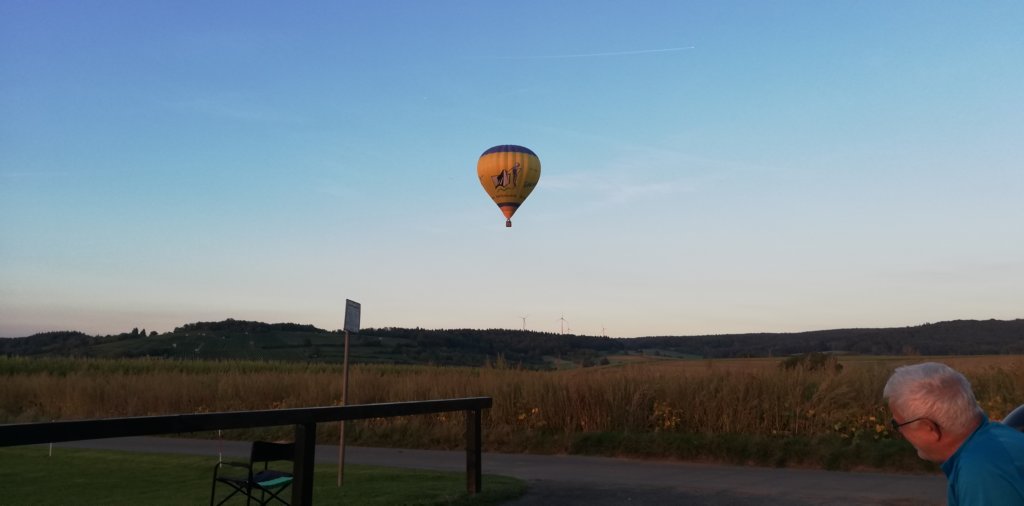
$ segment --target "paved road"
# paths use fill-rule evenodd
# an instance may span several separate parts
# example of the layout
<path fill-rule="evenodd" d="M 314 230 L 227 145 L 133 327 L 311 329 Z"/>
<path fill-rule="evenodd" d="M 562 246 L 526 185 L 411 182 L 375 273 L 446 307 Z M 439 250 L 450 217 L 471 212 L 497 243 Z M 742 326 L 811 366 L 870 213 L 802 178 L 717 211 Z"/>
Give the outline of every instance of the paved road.
<path fill-rule="evenodd" d="M 895 506 L 940 505 L 945 503 L 945 479 L 940 475 L 921 475 L 764 468 L 580 456 L 549 456 L 485 453 L 483 457 L 483 473 L 516 477 L 528 482 L 528 492 L 507 506 L 586 505 L 591 506 L 671 504 L 758 506 L 763 505 L 880 505 Z M 247 456 L 248 444 L 244 442 L 138 437 L 63 443 L 55 446 L 166 453 L 209 454 L 214 459 L 220 451 L 233 458 Z M 464 472 L 465 452 L 348 447 L 346 451 L 346 463 Z M 338 451 L 336 446 L 317 446 L 317 462 L 336 463 Z"/>

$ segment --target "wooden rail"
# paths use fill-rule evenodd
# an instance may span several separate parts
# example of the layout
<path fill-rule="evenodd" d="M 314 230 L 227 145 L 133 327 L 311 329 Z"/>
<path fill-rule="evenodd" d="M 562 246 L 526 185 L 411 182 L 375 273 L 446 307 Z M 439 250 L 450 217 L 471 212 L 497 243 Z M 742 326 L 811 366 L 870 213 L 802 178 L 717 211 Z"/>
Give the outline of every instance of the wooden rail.
<path fill-rule="evenodd" d="M 295 426 L 296 455 L 292 496 L 292 504 L 298 506 L 312 506 L 313 473 L 317 423 L 460 411 L 466 412 L 466 449 L 467 491 L 472 495 L 482 490 L 482 452 L 481 411 L 492 406 L 491 397 L 466 398 L 326 407 L 135 417 L 0 425 L 0 447 L 96 439 L 217 430 L 291 425 Z"/>

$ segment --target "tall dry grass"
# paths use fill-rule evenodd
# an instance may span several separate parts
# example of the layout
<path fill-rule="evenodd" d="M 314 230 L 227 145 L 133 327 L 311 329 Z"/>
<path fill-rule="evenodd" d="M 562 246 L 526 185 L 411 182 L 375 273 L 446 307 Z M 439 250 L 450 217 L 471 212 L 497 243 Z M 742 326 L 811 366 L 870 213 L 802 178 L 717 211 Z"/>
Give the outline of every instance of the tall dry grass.
<path fill-rule="evenodd" d="M 848 357 L 841 373 L 780 370 L 773 359 L 644 362 L 558 372 L 523 371 L 500 364 L 482 368 L 443 368 L 419 366 L 356 365 L 350 369 L 349 403 L 356 404 L 490 395 L 494 405 L 485 415 L 485 436 L 489 450 L 565 451 L 581 433 L 725 435 L 738 434 L 772 437 L 808 437 L 831 435 L 843 438 L 889 439 L 887 410 L 880 397 L 885 380 L 896 365 L 927 360 L 919 357 L 901 358 Z M 341 370 L 333 366 L 242 362 L 192 363 L 145 360 L 46 359 L 0 358 L 0 423 L 338 405 L 341 397 Z M 463 418 L 455 413 L 356 422 L 346 432 L 353 443 L 453 448 L 462 446 Z M 968 375 L 983 407 L 996 420 L 1024 401 L 1024 356 L 938 358 Z M 324 425 L 317 434 L 325 441 L 337 440 L 336 428 Z"/>

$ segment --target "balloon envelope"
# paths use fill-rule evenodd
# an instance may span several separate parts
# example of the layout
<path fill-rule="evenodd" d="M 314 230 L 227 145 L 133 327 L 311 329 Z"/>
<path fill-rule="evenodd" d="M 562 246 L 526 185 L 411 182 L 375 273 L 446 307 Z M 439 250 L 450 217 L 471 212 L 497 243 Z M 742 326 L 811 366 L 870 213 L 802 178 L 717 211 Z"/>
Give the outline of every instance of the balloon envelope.
<path fill-rule="evenodd" d="M 538 183 L 541 170 L 541 164 L 536 154 L 528 148 L 514 145 L 499 145 L 486 150 L 480 157 L 477 167 L 478 177 L 483 188 L 499 207 L 506 218 L 506 226 L 511 227 L 511 218 Z"/>

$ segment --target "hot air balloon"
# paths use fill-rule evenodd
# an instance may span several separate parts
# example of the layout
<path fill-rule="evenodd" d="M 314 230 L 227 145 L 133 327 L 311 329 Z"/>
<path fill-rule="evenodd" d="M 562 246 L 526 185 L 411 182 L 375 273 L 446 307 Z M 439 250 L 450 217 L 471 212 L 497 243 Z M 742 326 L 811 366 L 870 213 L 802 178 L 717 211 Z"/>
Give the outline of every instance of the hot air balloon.
<path fill-rule="evenodd" d="M 515 145 L 499 145 L 486 150 L 479 158 L 477 170 L 481 185 L 498 206 L 506 218 L 506 227 L 511 227 L 511 218 L 538 183 L 541 171 L 540 160 L 534 152 L 527 148 Z"/>

